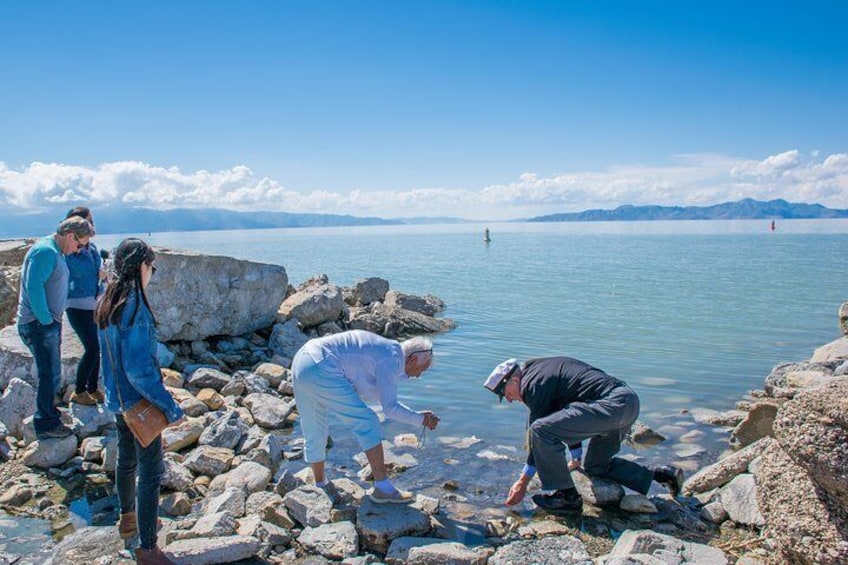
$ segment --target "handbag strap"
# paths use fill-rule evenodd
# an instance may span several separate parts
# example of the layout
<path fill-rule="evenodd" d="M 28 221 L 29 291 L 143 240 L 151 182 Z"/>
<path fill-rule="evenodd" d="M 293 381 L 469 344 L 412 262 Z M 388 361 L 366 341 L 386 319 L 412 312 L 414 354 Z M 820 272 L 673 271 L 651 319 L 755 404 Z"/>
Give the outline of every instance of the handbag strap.
<path fill-rule="evenodd" d="M 118 397 L 120 407 L 123 414 L 125 411 L 120 390 L 120 387 L 117 376 L 117 371 L 111 349 L 111 344 L 108 335 L 108 330 L 104 328 L 103 334 L 107 347 L 106 347 L 108 355 L 110 359 L 111 364 L 114 377 L 114 382 Z"/>

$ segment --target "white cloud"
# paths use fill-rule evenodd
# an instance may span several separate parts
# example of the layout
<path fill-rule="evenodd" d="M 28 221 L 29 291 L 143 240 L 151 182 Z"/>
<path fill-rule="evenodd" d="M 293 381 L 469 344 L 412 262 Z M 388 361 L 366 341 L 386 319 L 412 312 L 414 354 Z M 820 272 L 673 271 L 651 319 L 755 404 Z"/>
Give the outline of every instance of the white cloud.
<path fill-rule="evenodd" d="M 628 164 L 611 167 L 607 170 L 564 173 L 546 177 L 527 171 L 514 181 L 471 189 L 433 187 L 393 191 L 355 190 L 347 193 L 323 190 L 299 193 L 270 178 L 258 178 L 244 165 L 215 172 L 206 171 L 184 172 L 176 167 L 161 167 L 135 161 L 112 162 L 93 167 L 35 162 L 20 170 L 12 170 L 0 161 L 0 204 L 6 209 L 23 211 L 69 207 L 80 203 L 94 207 L 111 204 L 157 208 L 187 208 L 214 207 L 241 210 L 265 210 L 386 216 L 446 215 L 485 219 L 513 218 L 539 214 L 615 207 L 622 204 L 705 205 L 748 197 L 765 200 L 779 197 L 791 201 L 816 202 L 835 208 L 848 208 L 848 153 L 821 155 L 816 151 L 806 155 L 795 149 L 755 161 L 718 154 L 683 154 L 673 156 L 667 165 Z"/>

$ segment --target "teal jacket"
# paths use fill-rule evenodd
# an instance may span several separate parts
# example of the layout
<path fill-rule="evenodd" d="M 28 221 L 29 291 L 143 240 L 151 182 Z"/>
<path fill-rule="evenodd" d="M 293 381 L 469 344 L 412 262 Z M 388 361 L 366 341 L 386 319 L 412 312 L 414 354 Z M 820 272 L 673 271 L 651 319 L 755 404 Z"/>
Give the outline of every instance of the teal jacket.
<path fill-rule="evenodd" d="M 55 322 L 61 322 L 68 296 L 69 272 L 64 255 L 52 235 L 41 239 L 27 252 L 22 269 L 19 301 L 17 313 L 18 324 L 23 325 L 37 320 L 45 326 Z"/>

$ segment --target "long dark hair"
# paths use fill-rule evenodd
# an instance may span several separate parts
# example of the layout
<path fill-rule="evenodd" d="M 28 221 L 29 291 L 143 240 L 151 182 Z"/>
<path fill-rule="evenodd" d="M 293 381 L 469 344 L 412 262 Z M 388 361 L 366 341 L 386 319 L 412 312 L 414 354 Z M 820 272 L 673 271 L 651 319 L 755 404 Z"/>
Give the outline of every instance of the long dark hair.
<path fill-rule="evenodd" d="M 146 242 L 137 238 L 127 238 L 120 243 L 115 252 L 114 265 L 115 273 L 108 285 L 104 294 L 98 302 L 94 315 L 95 320 L 99 328 L 104 329 L 111 324 L 119 324 L 123 310 L 131 293 L 138 293 L 153 317 L 153 313 L 141 283 L 141 268 L 143 264 L 152 264 L 155 259 L 155 252 Z M 131 323 L 133 323 L 138 310 L 138 301 L 136 300 Z"/>

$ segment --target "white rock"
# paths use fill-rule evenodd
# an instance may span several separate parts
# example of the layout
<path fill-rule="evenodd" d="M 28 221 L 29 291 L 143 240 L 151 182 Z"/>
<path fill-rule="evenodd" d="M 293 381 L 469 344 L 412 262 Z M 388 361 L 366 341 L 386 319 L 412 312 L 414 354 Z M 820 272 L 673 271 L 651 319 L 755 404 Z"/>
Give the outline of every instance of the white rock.
<path fill-rule="evenodd" d="M 598 560 L 601 563 L 608 563 L 611 558 L 626 558 L 630 556 L 637 558 L 644 555 L 652 557 L 661 563 L 728 565 L 728 559 L 721 550 L 702 544 L 680 540 L 673 537 L 649 530 L 626 530 L 618 539 L 612 551 Z"/>
<path fill-rule="evenodd" d="M 39 440 L 28 445 L 21 456 L 23 464 L 32 467 L 36 467 L 47 469 L 61 466 L 76 455 L 78 445 L 76 436 L 72 435 L 64 438 Z"/>
<path fill-rule="evenodd" d="M 392 541 L 386 556 L 386 565 L 420 565 L 442 563 L 449 563 L 453 565 L 484 565 L 494 550 L 488 547 L 469 547 L 461 543 L 435 538 L 407 537 L 400 537 Z"/>
<path fill-rule="evenodd" d="M 360 543 L 364 549 L 384 553 L 388 551 L 390 541 L 403 536 L 419 536 L 427 533 L 430 528 L 430 516 L 422 510 L 409 505 L 389 504 L 377 505 L 368 499 L 364 499 L 357 512 L 357 527 L 360 537 Z"/>
<path fill-rule="evenodd" d="M 644 495 L 636 493 L 637 494 L 627 494 L 623 496 L 619 504 L 621 510 L 634 513 L 656 513 L 658 508 Z"/>
<path fill-rule="evenodd" d="M 244 490 L 248 493 L 263 491 L 270 481 L 272 476 L 271 471 L 266 467 L 258 463 L 251 461 L 246 461 L 238 465 L 230 471 L 215 477 L 210 484 L 209 489 L 209 493 L 216 493 L 221 492 L 228 488 L 239 488 Z"/>
<path fill-rule="evenodd" d="M 26 381 L 18 378 L 12 378 L 9 382 L 3 395 L 0 399 L 0 422 L 5 425 L 7 433 L 19 439 L 23 438 L 24 432 L 23 422 L 26 417 L 31 415 L 35 412 L 36 389 Z"/>
<path fill-rule="evenodd" d="M 354 524 L 348 521 L 338 522 L 339 523 L 326 524 L 315 527 L 306 527 L 298 538 L 298 542 L 312 553 L 317 553 L 329 559 L 337 560 L 357 555 L 359 548 L 359 538 Z"/>
<path fill-rule="evenodd" d="M 755 479 L 753 475 L 745 473 L 736 477 L 720 490 L 719 497 L 731 520 L 741 524 L 759 526 L 765 525 L 765 520 L 760 512 L 757 500 L 757 488 Z"/>
<path fill-rule="evenodd" d="M 165 546 L 163 552 L 179 565 L 214 565 L 234 562 L 252 557 L 260 550 L 260 543 L 257 538 L 246 536 L 229 536 L 225 537 L 188 539 L 176 541 Z"/>

